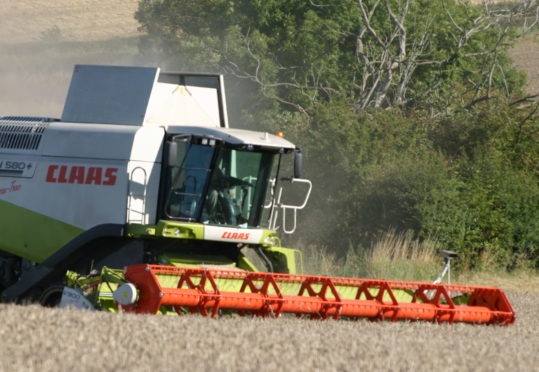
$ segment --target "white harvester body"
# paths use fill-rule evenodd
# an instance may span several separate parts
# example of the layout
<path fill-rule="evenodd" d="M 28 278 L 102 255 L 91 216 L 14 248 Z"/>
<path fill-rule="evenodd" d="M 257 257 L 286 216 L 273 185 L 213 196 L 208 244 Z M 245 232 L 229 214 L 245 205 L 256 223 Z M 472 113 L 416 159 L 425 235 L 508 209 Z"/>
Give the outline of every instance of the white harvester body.
<path fill-rule="evenodd" d="M 205 74 L 161 73 L 159 68 L 76 65 L 61 119 L 0 117 L 0 206 L 16 214 L 1 213 L 0 230 L 9 231 L 25 229 L 44 235 L 43 246 L 37 248 L 35 237 L 31 242 L 23 237 L 25 231 L 19 231 L 16 238 L 7 244 L 0 244 L 0 250 L 40 263 L 69 241 L 77 231 L 83 232 L 104 224 L 156 224 L 160 218 L 158 210 L 166 139 L 172 136 L 196 136 L 223 142 L 235 147 L 247 146 L 255 147 L 260 151 L 294 151 L 294 145 L 284 139 L 271 134 L 228 128 L 227 116 L 222 76 Z M 229 235 L 223 233 L 223 228 L 207 226 L 206 234 L 209 239 L 231 241 L 222 236 L 241 236 L 237 226 L 228 227 Z M 252 229 L 248 240 L 259 239 L 261 234 Z M 26 224 L 22 221 L 31 216 Z M 49 240 L 48 235 L 57 237 Z"/>

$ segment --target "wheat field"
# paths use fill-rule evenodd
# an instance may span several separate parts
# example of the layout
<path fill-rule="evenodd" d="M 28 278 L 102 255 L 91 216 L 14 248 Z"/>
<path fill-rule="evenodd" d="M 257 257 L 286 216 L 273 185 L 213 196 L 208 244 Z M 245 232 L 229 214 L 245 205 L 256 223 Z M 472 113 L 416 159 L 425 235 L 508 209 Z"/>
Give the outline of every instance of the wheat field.
<path fill-rule="evenodd" d="M 462 324 L 444 325 L 416 322 L 320 321 L 291 318 L 270 319 L 231 317 L 214 319 L 193 315 L 178 317 L 155 315 L 116 314 L 75 310 L 42 308 L 38 306 L 0 305 L 0 371 L 96 371 L 100 370 L 159 371 L 181 370 L 196 371 L 318 371 L 358 371 L 362 370 L 401 371 L 535 371 L 539 363 L 539 322 L 536 311 L 539 307 L 539 293 L 511 292 L 509 296 L 517 312 L 517 323 L 507 327 Z"/>
<path fill-rule="evenodd" d="M 112 37 L 124 37 L 138 35 L 138 24 L 133 15 L 138 6 L 138 0 L 57 0 L 53 1 L 47 0 L 25 0 L 9 1 L 5 0 L 0 2 L 0 15 L 2 19 L 0 23 L 0 43 L 15 44 L 34 42 L 42 40 L 51 30 L 58 29 L 62 40 L 67 41 L 87 41 L 108 39 Z"/>

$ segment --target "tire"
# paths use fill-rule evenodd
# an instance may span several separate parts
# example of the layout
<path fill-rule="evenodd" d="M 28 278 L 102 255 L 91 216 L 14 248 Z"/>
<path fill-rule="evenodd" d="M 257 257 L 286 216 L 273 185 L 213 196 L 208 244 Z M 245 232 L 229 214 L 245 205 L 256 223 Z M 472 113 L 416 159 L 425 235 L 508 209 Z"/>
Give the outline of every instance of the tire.
<path fill-rule="evenodd" d="M 45 289 L 41 294 L 39 298 L 39 302 L 42 306 L 47 307 L 58 307 L 60 304 L 62 296 L 64 285 L 63 283 L 54 283 Z"/>

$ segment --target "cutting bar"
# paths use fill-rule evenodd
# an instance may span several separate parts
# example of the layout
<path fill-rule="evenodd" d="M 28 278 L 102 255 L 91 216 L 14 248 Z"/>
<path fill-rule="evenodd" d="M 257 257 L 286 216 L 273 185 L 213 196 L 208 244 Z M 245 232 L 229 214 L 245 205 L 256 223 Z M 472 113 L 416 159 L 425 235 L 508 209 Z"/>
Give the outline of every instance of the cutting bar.
<path fill-rule="evenodd" d="M 243 315 L 249 314 L 267 317 L 278 317 L 282 314 L 289 313 L 316 319 L 363 318 L 374 320 L 399 320 L 444 322 L 451 323 L 458 322 L 509 325 L 515 322 L 515 313 L 504 292 L 498 288 L 457 285 L 378 280 L 353 278 L 253 272 L 233 270 L 190 268 L 155 265 L 134 265 L 125 268 L 125 279 L 136 287 L 137 295 L 133 303 L 121 306 L 126 312 L 147 313 L 156 313 L 165 308 L 170 308 L 180 313 L 190 312 L 215 317 L 223 312 L 233 311 Z"/>

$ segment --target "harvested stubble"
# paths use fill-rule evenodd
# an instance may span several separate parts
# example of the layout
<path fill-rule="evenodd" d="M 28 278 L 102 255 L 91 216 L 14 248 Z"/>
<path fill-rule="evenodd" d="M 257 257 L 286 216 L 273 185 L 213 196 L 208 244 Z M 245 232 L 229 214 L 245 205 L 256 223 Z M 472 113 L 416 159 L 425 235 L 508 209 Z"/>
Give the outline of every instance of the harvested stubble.
<path fill-rule="evenodd" d="M 539 293 L 514 292 L 508 294 L 518 314 L 517 323 L 509 327 L 480 326 L 459 324 L 441 326 L 429 323 L 348 321 L 314 321 L 294 318 L 268 319 L 229 317 L 210 319 L 197 316 L 170 317 L 150 315 L 146 316 L 43 308 L 35 306 L 0 305 L 0 370 L 4 371 L 141 370 L 237 371 L 246 370 L 324 370 L 329 371 L 364 370 L 475 371 L 534 371 L 539 364 L 539 321 L 535 310 L 539 307 Z"/>

